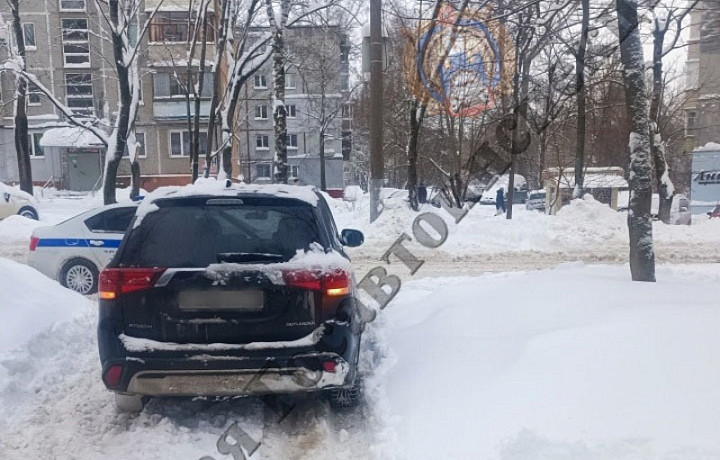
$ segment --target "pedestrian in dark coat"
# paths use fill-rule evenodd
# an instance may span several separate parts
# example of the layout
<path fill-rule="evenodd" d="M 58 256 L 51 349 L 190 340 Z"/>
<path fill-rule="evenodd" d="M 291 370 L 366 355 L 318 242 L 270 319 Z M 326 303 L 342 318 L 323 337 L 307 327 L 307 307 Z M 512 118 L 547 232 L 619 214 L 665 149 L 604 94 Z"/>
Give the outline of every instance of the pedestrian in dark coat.
<path fill-rule="evenodd" d="M 499 213 L 501 209 L 504 214 L 506 211 L 504 195 L 504 188 L 500 187 L 502 188 L 499 188 L 496 194 L 496 209 Z"/>
<path fill-rule="evenodd" d="M 418 201 L 421 205 L 422 204 L 426 203 L 427 199 L 427 188 L 422 181 L 419 187 L 417 187 L 417 195 Z"/>

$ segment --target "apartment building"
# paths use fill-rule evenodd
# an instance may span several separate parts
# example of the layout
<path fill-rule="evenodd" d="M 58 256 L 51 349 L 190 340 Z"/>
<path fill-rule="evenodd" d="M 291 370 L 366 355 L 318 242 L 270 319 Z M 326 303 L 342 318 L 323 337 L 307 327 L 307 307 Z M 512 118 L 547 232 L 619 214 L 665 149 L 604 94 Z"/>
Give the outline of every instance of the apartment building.
<path fill-rule="evenodd" d="M 720 6 L 717 1 L 701 1 L 690 14 L 690 27 L 685 76 L 686 80 L 687 100 L 685 106 L 685 131 L 686 141 L 685 150 L 689 152 L 710 142 L 720 142 Z"/>
<path fill-rule="evenodd" d="M 344 172 L 352 147 L 352 107 L 350 103 L 349 52 L 350 48 L 347 35 L 340 27 L 324 27 L 300 26 L 285 31 L 285 52 L 287 59 L 285 86 L 285 99 L 287 115 L 287 139 L 289 174 L 304 183 L 320 186 L 320 164 L 321 136 L 324 141 L 326 179 L 327 189 L 342 190 L 344 183 Z M 254 75 L 252 80 L 243 90 L 236 135 L 238 140 L 237 161 L 244 179 L 253 182 L 270 181 L 273 173 L 274 143 L 273 116 L 273 83 L 272 60 L 268 60 Z M 251 32 L 252 41 L 262 40 L 267 34 L 267 29 L 257 28 Z"/>
<path fill-rule="evenodd" d="M 117 100 L 117 78 L 112 64 L 112 52 L 109 41 L 100 38 L 106 26 L 96 3 L 89 0 L 24 0 L 21 4 L 21 16 L 29 70 L 77 115 L 107 123 L 113 118 Z M 139 153 L 144 188 L 151 189 L 161 185 L 188 182 L 190 178 L 188 112 L 186 100 L 187 54 L 189 37 L 188 2 L 183 0 L 164 0 L 143 39 L 139 59 L 142 100 L 137 119 L 137 138 L 141 146 Z M 101 143 L 80 129 L 71 127 L 57 109 L 35 88 L 30 87 L 28 99 L 28 111 L 33 177 L 37 185 L 51 182 L 60 188 L 87 190 L 98 184 L 105 153 Z M 7 71 L 0 76 L 0 180 L 16 181 L 17 173 L 13 119 L 14 76 Z M 0 25 L 1 50 L 0 59 L 6 60 L 14 43 L 7 4 L 1 4 L 0 11 L 3 21 Z M 201 131 L 205 130 L 212 93 L 212 62 L 207 62 L 209 71 L 205 76 L 204 90 L 200 96 Z M 143 24 L 151 11 L 157 7 L 160 0 L 145 0 L 138 12 L 137 24 Z M 214 54 L 214 20 L 211 6 L 211 25 L 205 38 L 208 44 L 207 57 Z M 129 171 L 128 162 L 122 162 L 119 172 L 121 182 Z M 204 154 L 206 135 L 200 135 L 201 158 Z M 191 74 L 195 74 L 199 64 L 197 60 L 191 63 Z M 191 116 L 195 104 L 190 104 Z"/>

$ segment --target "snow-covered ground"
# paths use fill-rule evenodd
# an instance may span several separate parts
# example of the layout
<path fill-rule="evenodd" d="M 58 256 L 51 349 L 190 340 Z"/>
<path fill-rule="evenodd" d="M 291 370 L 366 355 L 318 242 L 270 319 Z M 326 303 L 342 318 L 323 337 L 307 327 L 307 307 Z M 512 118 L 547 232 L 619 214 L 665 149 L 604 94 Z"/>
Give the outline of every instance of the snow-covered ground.
<path fill-rule="evenodd" d="M 303 398 L 284 422 L 255 398 L 225 401 L 154 399 L 139 416 L 118 415 L 101 383 L 95 338 L 96 311 L 88 300 L 60 288 L 36 290 L 31 303 L 44 311 L 33 310 L 37 317 L 52 314 L 63 318 L 51 328 L 20 330 L 22 347 L 0 355 L 0 458 L 24 460 L 31 458 L 84 459 L 111 458 L 137 459 L 224 458 L 214 449 L 219 436 L 234 422 L 261 444 L 253 459 L 432 459 L 699 459 L 720 458 L 720 336 L 716 333 L 720 317 L 716 291 L 720 276 L 717 264 L 660 267 L 658 284 L 630 283 L 625 266 L 588 266 L 572 264 L 545 271 L 488 274 L 478 277 L 418 279 L 406 284 L 398 296 L 368 329 L 365 341 L 366 401 L 359 410 L 334 414 L 319 399 Z M 45 281 L 38 272 L 3 259 L 2 268 L 20 275 L 0 278 L 3 317 L 19 315 L 29 306 L 25 294 Z M 0 325 L 2 336 L 12 328 L 4 320 Z"/>
<path fill-rule="evenodd" d="M 232 458 L 215 450 L 219 436 L 234 422 L 261 444 L 251 459 L 497 459 L 501 460 L 630 459 L 720 459 L 720 350 L 718 286 L 720 282 L 720 264 L 699 262 L 720 262 L 720 220 L 696 219 L 691 227 L 654 225 L 659 260 L 692 262 L 660 265 L 657 283 L 631 283 L 626 263 L 627 242 L 625 216 L 591 201 L 577 201 L 554 217 L 517 208 L 513 222 L 494 216 L 494 207 L 476 206 L 459 225 L 446 216 L 450 235 L 438 251 L 420 250 L 413 241 L 406 246 L 427 261 L 413 278 L 395 258 L 387 270 L 405 277 L 400 293 L 367 329 L 364 341 L 365 402 L 358 410 L 336 413 L 316 398 L 301 398 L 288 418 L 278 423 L 276 414 L 255 397 L 229 400 L 156 399 L 139 416 L 117 415 L 112 396 L 101 383 L 95 331 L 97 312 L 95 301 L 71 292 L 24 265 L 29 235 L 35 226 L 55 223 L 100 203 L 98 198 L 56 198 L 40 200 L 40 223 L 13 216 L 0 223 L 0 354 L 0 459 L 169 459 Z M 364 230 L 367 244 L 352 251 L 359 276 L 379 258 L 403 230 L 409 234 L 415 214 L 391 200 L 376 224 L 366 224 L 367 204 L 363 196 L 354 210 L 342 200 L 330 202 L 339 226 Z M 610 265 L 556 264 L 570 260 L 614 263 Z"/>

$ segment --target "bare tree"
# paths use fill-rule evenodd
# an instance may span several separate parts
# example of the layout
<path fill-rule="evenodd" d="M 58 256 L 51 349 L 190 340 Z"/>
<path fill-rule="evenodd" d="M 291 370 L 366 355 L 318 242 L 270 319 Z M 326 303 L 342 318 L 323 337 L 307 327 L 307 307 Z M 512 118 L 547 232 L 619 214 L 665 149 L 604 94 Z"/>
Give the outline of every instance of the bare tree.
<path fill-rule="evenodd" d="M 21 73 L 16 73 L 15 103 L 14 116 L 14 138 L 17 157 L 20 188 L 29 194 L 33 195 L 33 185 L 28 130 L 28 121 L 26 108 L 27 92 L 28 87 L 27 80 Z M 26 63 L 25 42 L 19 10 L 19 0 L 9 0 L 12 18 L 12 27 L 15 44 L 14 57 L 18 60 L 17 65 L 22 71 L 26 71 Z"/>
<path fill-rule="evenodd" d="M 97 0 L 95 4 L 103 19 L 101 37 L 109 37 L 112 46 L 114 70 L 117 76 L 118 98 L 115 118 L 112 122 L 108 132 L 102 128 L 102 120 L 82 114 L 78 114 L 56 97 L 53 91 L 45 86 L 35 74 L 31 73 L 14 61 L 7 61 L 3 67 L 28 81 L 53 104 L 69 124 L 90 131 L 106 148 L 106 155 L 103 182 L 103 199 L 105 204 L 116 203 L 115 191 L 116 187 L 117 170 L 125 152 L 129 152 L 129 160 L 131 164 L 131 197 L 138 196 L 140 169 L 136 156 L 137 148 L 134 131 L 140 100 L 140 81 L 138 67 L 139 46 L 148 29 L 150 22 L 162 4 L 161 1 L 149 15 L 142 28 L 138 30 L 134 27 L 142 2 L 138 0 L 109 0 L 106 6 Z"/>
<path fill-rule="evenodd" d="M 672 1 L 668 6 L 655 5 L 653 12 L 654 17 L 652 26 L 653 46 L 652 77 L 652 89 L 650 107 L 650 121 L 651 133 L 650 140 L 655 172 L 656 187 L 659 195 L 659 203 L 658 218 L 665 223 L 669 223 L 671 206 L 675 188 L 670 176 L 670 171 L 666 157 L 666 143 L 662 138 L 659 121 L 665 86 L 663 74 L 663 58 L 676 47 L 682 31 L 682 23 L 684 19 L 700 0 L 692 0 L 686 7 L 682 8 L 675 6 Z M 665 44 L 668 37 L 669 43 Z"/>

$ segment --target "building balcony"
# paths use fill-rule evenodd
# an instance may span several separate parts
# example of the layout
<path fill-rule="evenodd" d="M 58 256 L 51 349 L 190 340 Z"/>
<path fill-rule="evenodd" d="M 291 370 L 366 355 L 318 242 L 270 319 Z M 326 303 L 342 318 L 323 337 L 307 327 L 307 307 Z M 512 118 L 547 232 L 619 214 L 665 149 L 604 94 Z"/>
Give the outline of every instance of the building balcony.
<path fill-rule="evenodd" d="M 173 100 L 157 100 L 153 101 L 153 118 L 172 119 L 184 119 L 190 116 L 195 116 L 194 112 L 195 104 L 193 100 L 190 101 L 190 109 L 188 114 L 186 99 L 179 99 Z M 200 111 L 199 116 L 205 118 L 209 116 L 211 101 L 207 100 L 200 101 Z"/>

